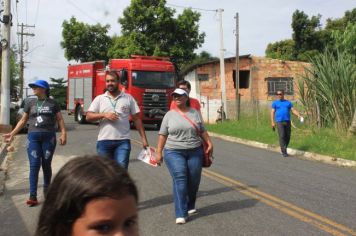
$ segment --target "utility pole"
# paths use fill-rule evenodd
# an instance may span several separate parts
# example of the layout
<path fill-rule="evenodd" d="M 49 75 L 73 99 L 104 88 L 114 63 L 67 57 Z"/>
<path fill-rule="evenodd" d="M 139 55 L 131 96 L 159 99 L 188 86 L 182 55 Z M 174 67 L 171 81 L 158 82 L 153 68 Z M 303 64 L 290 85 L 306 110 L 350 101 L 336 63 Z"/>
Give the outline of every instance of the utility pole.
<path fill-rule="evenodd" d="M 33 25 L 24 25 L 23 22 L 20 26 L 19 24 L 17 25 L 21 27 L 21 32 L 16 33 L 20 35 L 20 73 L 19 77 L 20 81 L 20 92 L 19 96 L 22 102 L 23 98 L 24 78 L 24 47 L 23 36 L 35 36 L 35 34 L 29 33 L 24 33 L 24 28 L 29 27 L 36 27 Z"/>
<path fill-rule="evenodd" d="M 222 115 L 222 119 L 223 121 L 226 116 L 226 118 L 228 117 L 227 106 L 226 89 L 225 82 L 225 72 L 224 57 L 224 53 L 223 34 L 222 19 L 222 15 L 223 9 L 218 9 L 219 17 L 220 25 L 219 23 L 220 31 L 220 55 L 220 72 L 221 86 L 222 100 L 223 106 L 223 110 L 221 114 Z M 224 115 L 225 112 L 225 117 Z"/>
<path fill-rule="evenodd" d="M 2 49 L 2 55 L 1 88 L 0 93 L 1 93 L 0 97 L 1 101 L 0 106 L 1 106 L 0 111 L 0 132 L 7 132 L 11 130 L 10 119 L 10 60 L 10 45 L 11 23 L 12 18 L 11 13 L 11 0 L 3 0 L 3 11 L 2 18 L 0 20 L 3 24 L 1 33 L 2 33 L 1 45 Z"/>
<path fill-rule="evenodd" d="M 240 101 L 239 86 L 240 82 L 239 84 L 239 15 L 240 14 L 236 13 L 236 35 L 236 65 L 235 82 L 236 88 L 235 92 L 236 100 L 236 120 L 239 120 L 240 116 Z"/>

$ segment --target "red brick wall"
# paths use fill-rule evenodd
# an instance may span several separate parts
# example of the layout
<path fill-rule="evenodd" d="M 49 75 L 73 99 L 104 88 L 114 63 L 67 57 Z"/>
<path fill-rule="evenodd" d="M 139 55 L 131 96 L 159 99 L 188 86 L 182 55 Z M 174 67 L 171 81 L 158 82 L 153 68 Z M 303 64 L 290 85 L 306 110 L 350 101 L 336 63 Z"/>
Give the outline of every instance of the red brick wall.
<path fill-rule="evenodd" d="M 294 88 L 294 95 L 286 98 L 294 100 L 297 99 L 299 94 L 297 85 L 297 81 L 304 72 L 304 67 L 308 66 L 308 63 L 299 62 L 295 61 L 284 61 L 280 60 L 261 57 L 252 57 L 253 68 L 252 79 L 253 83 L 252 86 L 253 94 L 253 98 L 257 100 L 272 100 L 276 97 L 272 96 L 269 96 L 268 93 L 266 78 L 271 77 L 289 77 L 293 78 Z"/>
<path fill-rule="evenodd" d="M 295 96 L 290 97 L 289 99 L 298 99 L 298 92 L 296 82 L 298 79 L 299 75 L 303 74 L 305 66 L 308 66 L 308 63 L 289 61 L 285 61 L 261 57 L 256 57 L 252 56 L 251 58 L 240 58 L 240 62 L 239 69 L 250 71 L 249 88 L 239 90 L 241 97 L 241 101 L 262 100 L 271 100 L 275 98 L 268 95 L 266 78 L 271 77 L 292 77 L 294 81 L 294 88 Z M 209 81 L 200 81 L 200 92 L 201 96 L 209 96 L 210 99 L 221 99 L 221 90 L 220 86 L 221 82 L 220 75 L 220 66 L 219 61 L 215 63 L 211 63 L 200 66 L 196 69 L 197 74 L 209 74 Z M 235 59 L 227 59 L 225 62 L 225 80 L 227 100 L 235 100 L 235 90 L 233 80 L 233 70 L 235 70 Z"/>

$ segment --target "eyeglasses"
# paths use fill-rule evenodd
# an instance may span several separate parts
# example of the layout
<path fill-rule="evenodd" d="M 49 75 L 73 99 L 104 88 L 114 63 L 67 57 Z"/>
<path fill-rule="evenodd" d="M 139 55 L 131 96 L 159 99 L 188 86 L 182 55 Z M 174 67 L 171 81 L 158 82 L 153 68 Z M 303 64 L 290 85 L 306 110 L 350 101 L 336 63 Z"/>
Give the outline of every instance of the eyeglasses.
<path fill-rule="evenodd" d="M 283 95 L 282 93 L 277 93 L 278 96 Z"/>
<path fill-rule="evenodd" d="M 175 94 L 173 94 L 173 98 L 175 99 L 179 99 L 183 97 L 183 95 Z"/>

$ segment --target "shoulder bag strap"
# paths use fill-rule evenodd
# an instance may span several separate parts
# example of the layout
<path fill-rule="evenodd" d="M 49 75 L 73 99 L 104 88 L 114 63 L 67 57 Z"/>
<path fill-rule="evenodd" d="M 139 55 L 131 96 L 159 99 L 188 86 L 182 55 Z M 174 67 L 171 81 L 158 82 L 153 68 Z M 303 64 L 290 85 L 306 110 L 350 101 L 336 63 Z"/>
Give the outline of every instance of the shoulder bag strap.
<path fill-rule="evenodd" d="M 201 133 L 199 128 L 197 126 L 188 116 L 178 109 L 173 109 L 177 112 L 191 124 L 195 129 L 198 135 L 201 137 Z"/>

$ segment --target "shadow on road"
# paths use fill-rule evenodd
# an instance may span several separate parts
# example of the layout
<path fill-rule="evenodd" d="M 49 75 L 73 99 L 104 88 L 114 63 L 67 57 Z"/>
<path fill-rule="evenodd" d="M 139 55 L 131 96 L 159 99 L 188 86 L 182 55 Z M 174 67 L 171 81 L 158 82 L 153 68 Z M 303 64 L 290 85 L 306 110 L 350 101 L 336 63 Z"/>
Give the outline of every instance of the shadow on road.
<path fill-rule="evenodd" d="M 5 189 L 6 193 L 10 198 L 14 196 L 19 195 L 27 194 L 29 190 L 28 188 L 21 188 L 19 189 Z"/>
<path fill-rule="evenodd" d="M 12 198 L 5 198 L 3 195 L 0 199 L 4 204 L 4 205 L 0 207 L 0 220 L 1 224 L 0 231 L 0 235 L 31 235 L 31 234 L 28 230 L 25 223 L 22 219 L 22 214 L 18 211 L 17 207 L 11 199 Z"/>
<path fill-rule="evenodd" d="M 171 194 L 163 196 L 144 201 L 139 203 L 139 210 L 143 210 L 160 206 L 173 203 L 173 195 Z M 219 188 L 211 190 L 205 191 L 199 191 L 198 194 L 197 198 L 214 195 L 220 194 L 226 192 L 232 191 L 234 189 L 227 187 L 223 187 L 225 188 Z"/>
<path fill-rule="evenodd" d="M 219 203 L 218 203 L 201 208 L 199 208 L 199 214 L 193 217 L 192 218 L 192 219 L 197 218 L 204 216 L 208 216 L 216 214 L 229 212 L 237 210 L 241 210 L 241 209 L 254 207 L 258 202 L 258 200 L 254 199 L 245 199 L 247 200 L 235 201 L 230 201 Z"/>

